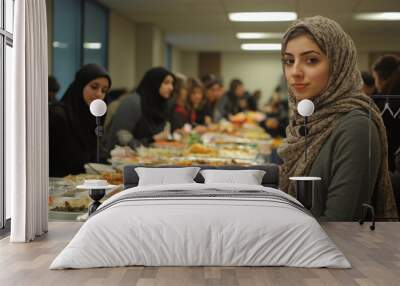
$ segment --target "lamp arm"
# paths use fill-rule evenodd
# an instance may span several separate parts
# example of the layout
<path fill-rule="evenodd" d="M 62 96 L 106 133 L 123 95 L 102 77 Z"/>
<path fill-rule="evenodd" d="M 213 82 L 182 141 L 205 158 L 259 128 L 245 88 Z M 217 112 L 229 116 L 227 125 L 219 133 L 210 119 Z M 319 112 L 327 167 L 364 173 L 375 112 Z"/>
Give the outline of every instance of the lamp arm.
<path fill-rule="evenodd" d="M 304 125 L 304 129 L 305 145 L 305 162 L 307 162 L 307 135 L 308 131 L 307 128 L 308 118 L 309 117 L 305 116 Z"/>
<path fill-rule="evenodd" d="M 100 138 L 103 134 L 103 127 L 101 126 L 100 117 L 98 116 L 96 116 L 96 127 L 95 132 L 97 140 L 97 154 L 96 152 L 97 163 L 100 163 Z"/>

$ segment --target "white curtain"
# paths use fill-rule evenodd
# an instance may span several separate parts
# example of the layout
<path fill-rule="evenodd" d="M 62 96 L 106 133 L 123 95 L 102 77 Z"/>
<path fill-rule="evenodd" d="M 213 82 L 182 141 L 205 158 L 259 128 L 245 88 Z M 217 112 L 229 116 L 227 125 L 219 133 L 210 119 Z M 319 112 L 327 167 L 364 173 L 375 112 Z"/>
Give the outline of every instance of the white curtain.
<path fill-rule="evenodd" d="M 19 0 L 15 2 L 14 35 L 14 60 L 15 60 L 13 85 L 14 94 L 6 99 L 6 170 L 6 187 L 11 189 L 11 233 L 10 242 L 28 242 L 48 231 L 48 106 L 47 79 L 48 75 L 47 48 L 47 32 L 45 0 Z"/>

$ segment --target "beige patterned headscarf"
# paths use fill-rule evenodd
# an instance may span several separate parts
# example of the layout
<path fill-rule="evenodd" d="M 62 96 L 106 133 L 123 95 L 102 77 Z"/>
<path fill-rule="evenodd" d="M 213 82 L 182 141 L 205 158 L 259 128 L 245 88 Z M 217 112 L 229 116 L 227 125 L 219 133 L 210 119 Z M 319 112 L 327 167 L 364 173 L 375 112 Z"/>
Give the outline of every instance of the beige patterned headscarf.
<path fill-rule="evenodd" d="M 382 217 L 393 217 L 397 216 L 394 197 L 388 171 L 386 130 L 377 107 L 362 91 L 362 78 L 357 66 L 357 54 L 355 46 L 352 40 L 335 21 L 320 16 L 316 16 L 295 21 L 286 32 L 282 42 L 282 54 L 284 53 L 289 37 L 294 30 L 301 27 L 309 31 L 321 49 L 325 52 L 329 62 L 330 74 L 327 87 L 321 94 L 312 99 L 315 106 L 315 113 L 308 118 L 308 157 L 306 163 L 304 159 L 304 138 L 299 133 L 299 128 L 304 124 L 304 118 L 297 113 L 294 94 L 289 90 L 289 101 L 290 107 L 294 112 L 286 131 L 287 138 L 278 153 L 284 162 L 281 168 L 280 188 L 291 195 L 295 194 L 294 186 L 289 181 L 289 176 L 300 176 L 309 175 L 312 165 L 324 143 L 329 137 L 339 118 L 356 109 L 363 109 L 371 113 L 371 118 L 378 128 L 381 142 L 381 165 L 379 169 L 378 181 L 374 191 L 373 199 L 377 216 Z"/>

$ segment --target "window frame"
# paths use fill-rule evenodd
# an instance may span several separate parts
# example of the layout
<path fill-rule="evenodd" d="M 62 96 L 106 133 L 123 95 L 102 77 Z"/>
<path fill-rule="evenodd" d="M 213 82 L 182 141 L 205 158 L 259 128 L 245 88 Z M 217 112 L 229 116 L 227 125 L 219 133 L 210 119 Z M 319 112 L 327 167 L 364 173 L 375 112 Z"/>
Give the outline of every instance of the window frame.
<path fill-rule="evenodd" d="M 5 6 L 6 6 L 5 0 L 0 0 L 1 10 L 0 33 L 0 61 L 2 64 L 0 67 L 0 136 L 0 236 L 6 235 L 10 230 L 10 219 L 7 219 L 6 214 L 7 214 L 6 209 L 7 206 L 6 203 L 5 172 L 5 125 L 5 102 L 6 84 L 5 80 L 6 68 L 6 46 L 13 48 L 13 34 L 7 31 L 5 26 L 6 24 Z M 14 15 L 12 16 L 14 21 L 15 13 L 15 0 L 11 0 L 12 2 Z"/>

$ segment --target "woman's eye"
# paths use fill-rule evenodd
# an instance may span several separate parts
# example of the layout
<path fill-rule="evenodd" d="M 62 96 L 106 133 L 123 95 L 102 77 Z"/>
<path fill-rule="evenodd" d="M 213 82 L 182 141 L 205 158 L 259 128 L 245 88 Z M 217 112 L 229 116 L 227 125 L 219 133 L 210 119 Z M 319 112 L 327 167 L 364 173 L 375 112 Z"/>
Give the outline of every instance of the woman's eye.
<path fill-rule="evenodd" d="M 282 63 L 285 65 L 289 65 L 294 63 L 294 59 L 282 59 Z"/>
<path fill-rule="evenodd" d="M 316 58 L 309 58 L 308 60 L 307 58 L 307 63 L 310 64 L 314 64 L 319 62 L 320 61 Z"/>

